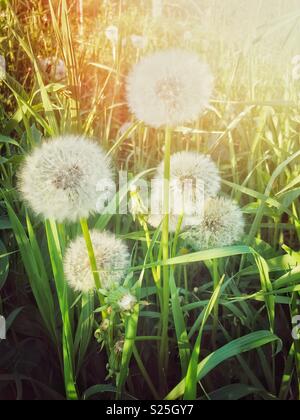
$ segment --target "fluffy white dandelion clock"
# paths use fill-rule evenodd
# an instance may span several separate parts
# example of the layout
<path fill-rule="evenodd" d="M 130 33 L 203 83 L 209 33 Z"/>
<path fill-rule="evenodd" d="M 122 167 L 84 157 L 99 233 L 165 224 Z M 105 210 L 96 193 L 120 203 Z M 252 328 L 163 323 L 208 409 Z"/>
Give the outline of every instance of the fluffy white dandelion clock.
<path fill-rule="evenodd" d="M 143 36 L 134 34 L 130 36 L 131 40 L 131 41 L 134 48 L 139 49 L 145 49 L 148 45 L 148 38 L 145 36 Z"/>
<path fill-rule="evenodd" d="M 58 59 L 54 57 L 50 57 L 43 59 L 39 59 L 39 63 L 42 70 L 48 77 L 54 81 L 58 82 L 62 81 L 66 78 L 67 72 L 66 66 L 65 63 L 62 59 Z"/>
<path fill-rule="evenodd" d="M 94 230 L 90 232 L 93 246 L 102 289 L 109 290 L 119 284 L 124 278 L 129 267 L 130 261 L 130 257 L 128 249 L 125 243 L 118 239 L 112 234 L 108 232 L 101 232 Z M 83 237 L 78 237 L 68 247 L 64 260 L 64 268 L 66 280 L 73 289 L 80 292 L 89 292 L 95 289 L 94 277 L 90 265 L 89 257 L 85 241 Z"/>
<path fill-rule="evenodd" d="M 190 180 L 194 189 L 200 189 L 199 193 L 200 195 L 203 191 L 206 198 L 210 197 L 214 197 L 220 192 L 221 186 L 221 180 L 218 168 L 210 156 L 195 152 L 179 152 L 172 155 L 170 161 L 170 172 L 171 186 L 182 185 L 186 182 L 188 186 Z M 155 178 L 163 179 L 164 173 L 164 161 L 157 167 Z"/>
<path fill-rule="evenodd" d="M 75 222 L 82 218 L 86 218 L 97 211 L 97 206 L 99 199 L 98 187 L 101 182 L 112 181 L 113 175 L 110 164 L 100 146 L 84 137 L 66 136 L 44 142 L 27 157 L 19 173 L 19 189 L 25 203 L 37 214 L 46 219 L 53 219 L 59 222 Z"/>
<path fill-rule="evenodd" d="M 175 127 L 186 122 L 196 120 L 208 105 L 210 97 L 212 93 L 213 81 L 212 75 L 207 64 L 201 61 L 198 55 L 187 51 L 175 49 L 159 52 L 144 58 L 134 67 L 128 78 L 127 89 L 128 104 L 131 110 L 139 120 L 143 121 L 150 126 L 157 128 L 165 126 Z"/>
<path fill-rule="evenodd" d="M 207 199 L 204 210 L 204 215 L 199 225 L 193 227 L 186 231 L 184 237 L 188 244 L 198 251 L 205 249 L 229 246 L 241 240 L 244 233 L 245 224 L 242 212 L 238 205 L 230 199 L 221 197 Z"/>
<path fill-rule="evenodd" d="M 128 289 L 122 286 L 113 289 L 109 291 L 105 300 L 107 306 L 114 311 L 124 313 L 128 313 L 132 312 L 134 308 L 138 301 L 135 295 Z"/>
<path fill-rule="evenodd" d="M 181 229 L 198 223 L 204 211 L 204 201 L 211 197 L 215 197 L 219 193 L 221 186 L 221 180 L 218 169 L 216 165 L 209 156 L 194 152 L 180 152 L 171 156 L 170 165 L 170 183 L 169 187 L 170 195 L 169 199 L 170 205 L 170 231 L 176 231 L 180 217 L 183 216 Z M 157 228 L 161 223 L 163 217 L 162 213 L 163 205 L 163 187 L 164 165 L 162 162 L 157 169 L 155 177 L 152 183 L 151 211 L 151 215 L 148 221 L 152 226 Z"/>
<path fill-rule="evenodd" d="M 116 44 L 118 43 L 119 35 L 119 30 L 117 26 L 112 25 L 108 27 L 107 27 L 105 31 L 106 38 L 111 42 L 111 43 Z"/>
<path fill-rule="evenodd" d="M 136 305 L 137 301 L 136 297 L 132 295 L 132 294 L 128 292 L 120 299 L 119 303 L 119 307 L 122 313 L 123 312 L 129 312 L 133 310 L 135 305 Z"/>

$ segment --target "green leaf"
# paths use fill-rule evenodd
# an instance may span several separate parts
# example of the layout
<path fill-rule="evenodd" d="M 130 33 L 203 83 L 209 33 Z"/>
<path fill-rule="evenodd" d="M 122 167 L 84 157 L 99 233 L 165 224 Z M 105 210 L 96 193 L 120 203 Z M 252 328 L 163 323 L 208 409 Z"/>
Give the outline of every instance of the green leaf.
<path fill-rule="evenodd" d="M 6 248 L 3 242 L 0 239 L 0 290 L 2 289 L 7 279 L 9 271 L 9 259 Z"/>
<path fill-rule="evenodd" d="M 23 309 L 23 307 L 19 308 L 17 308 L 7 317 L 6 322 L 6 330 L 9 331 L 9 330 L 12 326 L 14 322 Z"/>
<path fill-rule="evenodd" d="M 176 285 L 174 275 L 174 270 L 172 269 L 170 273 L 170 286 L 171 298 L 172 310 L 174 321 L 176 333 L 179 352 L 180 359 L 181 363 L 182 375 L 185 375 L 187 371 L 189 363 L 191 350 L 183 313 L 180 303 L 179 298 L 179 291 Z"/>
<path fill-rule="evenodd" d="M 207 250 L 185 255 L 173 258 L 168 260 L 166 264 L 170 265 L 187 264 L 215 259 L 219 259 L 227 257 L 242 255 L 254 253 L 252 249 L 246 246 L 240 245 L 242 246 L 234 246 L 215 249 Z"/>
<path fill-rule="evenodd" d="M 55 344 L 57 344 L 57 339 L 55 313 L 55 307 L 49 280 L 47 276 L 46 271 L 43 265 L 42 259 L 37 242 L 34 235 L 33 231 L 29 229 L 30 241 L 22 224 L 15 213 L 13 209 L 7 201 L 5 202 L 12 227 L 22 258 L 23 263 L 26 270 L 32 291 L 38 306 L 39 310 L 47 328 Z M 27 225 L 30 229 L 30 224 Z"/>
<path fill-rule="evenodd" d="M 8 218 L 4 217 L 0 217 L 0 230 L 7 230 L 12 228 L 12 226 Z"/>
<path fill-rule="evenodd" d="M 85 391 L 83 398 L 84 400 L 88 400 L 98 394 L 109 393 L 114 393 L 116 392 L 116 388 L 112 385 L 108 385 L 104 384 L 105 385 L 96 385 L 92 387 Z"/>
<path fill-rule="evenodd" d="M 236 401 L 251 395 L 256 395 L 268 400 L 276 400 L 276 397 L 266 393 L 265 391 L 248 385 L 242 384 L 233 384 L 224 387 L 213 392 L 209 394 L 209 399 L 213 401 Z"/>
<path fill-rule="evenodd" d="M 11 138 L 0 134 L 0 145 L 1 143 L 5 144 L 9 144 L 13 145 L 17 147 L 20 147 L 19 143 L 15 140 Z"/>
<path fill-rule="evenodd" d="M 81 301 L 81 310 L 74 342 L 74 350 L 76 354 L 78 351 L 78 358 L 77 367 L 76 371 L 79 372 L 83 362 L 93 333 L 94 315 L 94 298 L 93 294 L 83 294 Z"/>
<path fill-rule="evenodd" d="M 233 341 L 206 357 L 197 367 L 197 380 L 200 381 L 215 368 L 225 361 L 239 355 L 261 347 L 268 344 L 276 342 L 280 343 L 280 349 L 282 344 L 280 339 L 269 331 L 258 331 L 237 339 Z M 186 383 L 186 379 L 184 379 L 167 395 L 166 400 L 176 400 L 184 394 Z"/>
<path fill-rule="evenodd" d="M 201 350 L 201 344 L 204 328 L 219 298 L 224 279 L 224 277 L 218 285 L 215 290 L 208 304 L 203 312 L 202 322 L 199 333 L 193 351 L 190 361 L 186 377 L 185 385 L 184 398 L 186 400 L 196 400 L 197 386 L 198 381 L 197 376 L 197 367 Z"/>
<path fill-rule="evenodd" d="M 60 238 L 56 224 L 54 221 L 46 221 L 45 223 L 48 245 L 52 268 L 55 281 L 58 299 L 63 323 L 63 339 L 62 337 L 63 347 L 64 375 L 66 392 L 68 400 L 77 400 L 78 398 L 75 383 L 75 366 L 74 347 L 70 316 L 70 308 L 68 296 L 68 287 L 64 277 L 63 260 Z"/>

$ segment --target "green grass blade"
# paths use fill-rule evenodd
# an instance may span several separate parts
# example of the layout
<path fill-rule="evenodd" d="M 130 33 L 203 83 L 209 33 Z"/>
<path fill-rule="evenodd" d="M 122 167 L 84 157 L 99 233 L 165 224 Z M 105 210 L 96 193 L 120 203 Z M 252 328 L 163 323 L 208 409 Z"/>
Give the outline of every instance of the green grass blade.
<path fill-rule="evenodd" d="M 178 346 L 181 365 L 182 375 L 185 376 L 188 368 L 190 358 L 191 350 L 185 323 L 183 312 L 180 304 L 178 287 L 176 287 L 174 275 L 174 271 L 172 268 L 170 275 L 170 286 L 171 298 L 172 310 L 176 333 Z"/>
<path fill-rule="evenodd" d="M 241 354 L 266 345 L 272 343 L 277 342 L 281 343 L 278 337 L 268 331 L 258 331 L 237 339 L 228 344 L 211 354 L 200 363 L 197 368 L 197 380 L 200 381 L 216 367 L 225 361 Z M 166 400 L 177 400 L 185 393 L 186 379 L 184 379 L 167 395 Z"/>
<path fill-rule="evenodd" d="M 57 344 L 55 313 L 53 298 L 48 278 L 44 270 L 41 270 L 41 264 L 38 263 L 40 253 L 37 250 L 37 245 L 34 241 L 31 243 L 21 223 L 10 204 L 6 200 L 6 205 L 8 213 L 16 239 L 28 277 L 32 291 L 38 306 L 39 310 L 47 328 L 52 337 L 53 341 Z M 31 240 L 33 240 L 33 233 L 30 231 Z"/>
<path fill-rule="evenodd" d="M 63 340 L 62 338 L 63 348 L 64 373 L 66 394 L 69 400 L 74 400 L 78 399 L 75 383 L 75 377 L 74 349 L 70 316 L 70 308 L 68 296 L 68 287 L 64 277 L 63 262 L 61 247 L 58 231 L 55 222 L 47 221 L 45 223 L 49 251 L 52 267 L 60 308 L 63 324 Z"/>
<path fill-rule="evenodd" d="M 186 377 L 185 385 L 184 398 L 186 400 L 195 400 L 197 395 L 197 385 L 198 381 L 197 374 L 197 368 L 199 360 L 201 349 L 201 344 L 204 328 L 214 308 L 218 301 L 223 283 L 224 277 L 215 289 L 215 290 L 206 308 L 204 309 L 203 314 L 202 322 L 197 340 L 193 350 L 188 369 Z"/>
<path fill-rule="evenodd" d="M 81 300 L 81 310 L 74 342 L 74 352 L 78 353 L 78 357 L 76 369 L 77 375 L 83 363 L 93 332 L 94 316 L 94 298 L 93 294 L 83 294 Z"/>

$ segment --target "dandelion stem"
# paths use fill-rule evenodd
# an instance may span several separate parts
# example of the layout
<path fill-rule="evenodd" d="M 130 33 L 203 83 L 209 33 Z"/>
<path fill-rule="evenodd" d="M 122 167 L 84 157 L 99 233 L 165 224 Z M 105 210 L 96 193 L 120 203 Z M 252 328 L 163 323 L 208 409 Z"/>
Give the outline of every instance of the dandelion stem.
<path fill-rule="evenodd" d="M 216 350 L 217 344 L 217 337 L 218 325 L 219 305 L 219 301 L 217 300 L 214 307 L 213 320 L 212 340 L 213 346 Z M 219 285 L 220 280 L 219 271 L 218 260 L 214 259 L 213 262 L 213 283 L 214 293 L 215 291 Z"/>
<path fill-rule="evenodd" d="M 96 288 L 101 306 L 105 306 L 104 298 L 100 292 L 99 291 L 101 288 L 101 281 L 99 272 L 97 268 L 97 265 L 95 255 L 91 238 L 87 220 L 85 219 L 81 219 L 80 221 L 81 227 L 86 244 L 90 262 L 91 267 L 93 274 L 94 279 Z M 105 311 L 102 312 L 102 317 L 106 319 L 107 315 Z"/>
<path fill-rule="evenodd" d="M 169 258 L 169 218 L 170 196 L 169 192 L 170 182 L 170 170 L 171 148 L 172 130 L 166 127 L 165 140 L 164 174 L 164 200 L 163 209 L 164 217 L 162 229 L 162 242 L 163 262 L 166 263 Z M 168 367 L 168 332 L 169 310 L 169 299 L 170 295 L 169 276 L 169 267 L 164 264 L 163 269 L 163 296 L 162 319 L 162 339 L 160 351 L 160 365 L 161 373 L 164 377 L 164 372 L 166 372 Z"/>

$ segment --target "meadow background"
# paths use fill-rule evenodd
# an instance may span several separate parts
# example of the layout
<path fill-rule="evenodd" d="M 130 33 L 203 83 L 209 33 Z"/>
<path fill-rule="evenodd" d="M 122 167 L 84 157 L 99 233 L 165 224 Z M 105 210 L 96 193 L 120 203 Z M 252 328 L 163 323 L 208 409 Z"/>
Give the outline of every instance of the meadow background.
<path fill-rule="evenodd" d="M 84 0 L 82 10 L 78 1 L 0 1 L 0 54 L 6 61 L 6 76 L 0 84 L 0 184 L 0 313 L 7 318 L 8 338 L 0 342 L 0 399 L 91 399 L 118 398 L 141 399 L 180 398 L 184 392 L 184 380 L 197 382 L 197 399 L 241 399 L 298 400 L 300 390 L 300 341 L 292 337 L 292 330 L 299 321 L 300 261 L 299 113 L 300 85 L 300 4 L 299 0 L 190 0 L 164 1 L 161 14 L 153 14 L 151 0 L 109 1 Z M 172 279 L 169 318 L 169 368 L 162 374 L 157 368 L 161 321 L 152 274 L 154 268 L 160 266 L 159 232 L 152 232 L 149 239 L 138 221 L 129 216 L 100 217 L 90 223 L 102 229 L 108 229 L 127 242 L 132 252 L 132 281 L 139 282 L 142 299 L 151 304 L 136 310 L 130 321 L 124 320 L 125 346 L 122 353 L 113 357 L 114 373 L 107 379 L 107 355 L 93 337 L 97 320 L 88 309 L 91 302 L 70 293 L 68 304 L 65 308 L 70 318 L 71 363 L 77 390 L 68 388 L 70 381 L 61 360 L 62 346 L 60 335 L 65 328 L 53 276 L 50 251 L 43 224 L 29 213 L 21 202 L 16 187 L 16 174 L 25 154 L 47 137 L 63 133 L 81 133 L 96 138 L 113 159 L 117 169 L 128 171 L 133 178 L 142 174 L 145 179 L 163 158 L 164 133 L 136 123 L 126 104 L 125 83 L 126 75 L 143 54 L 171 47 L 180 47 L 197 52 L 210 66 L 215 78 L 215 86 L 210 108 L 197 122 L 177 129 L 172 142 L 172 151 L 192 150 L 211 155 L 221 171 L 223 182 L 222 190 L 242 206 L 246 222 L 246 234 L 241 244 L 228 248 L 195 253 L 171 241 L 174 272 Z M 67 76 L 60 80 L 40 64 L 48 57 L 55 57 L 65 63 Z M 219 304 L 213 290 L 214 260 L 219 260 Z M 214 308 L 218 308 L 218 329 L 217 344 L 211 341 Z M 112 25 L 118 27 L 119 35 L 115 44 L 108 39 L 106 29 Z M 148 38 L 146 48 L 137 48 L 132 41 L 132 34 Z M 73 225 L 61 234 L 66 242 L 79 228 Z M 188 365 L 197 371 L 197 378 L 188 376 Z"/>

